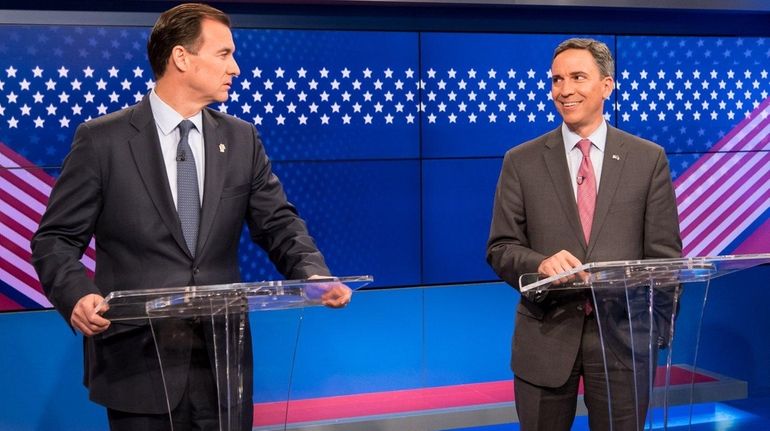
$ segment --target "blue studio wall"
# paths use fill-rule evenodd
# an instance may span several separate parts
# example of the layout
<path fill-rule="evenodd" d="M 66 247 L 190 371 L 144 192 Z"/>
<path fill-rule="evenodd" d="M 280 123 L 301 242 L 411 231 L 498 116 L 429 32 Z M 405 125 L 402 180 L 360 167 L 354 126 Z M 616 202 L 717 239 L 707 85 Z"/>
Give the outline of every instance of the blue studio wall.
<path fill-rule="evenodd" d="M 211 107 L 256 124 L 277 172 L 337 274 L 373 274 L 377 288 L 495 280 L 483 259 L 493 191 L 502 156 L 507 149 L 557 127 L 560 120 L 550 99 L 550 52 L 566 35 L 316 31 L 235 29 L 234 33 L 241 70 L 228 101 Z M 604 115 L 612 124 L 662 144 L 669 155 L 677 189 L 687 255 L 707 255 L 767 251 L 769 200 L 765 102 L 769 91 L 766 38 L 664 37 L 591 35 L 610 44 L 617 57 L 617 87 Z M 4 238 L 8 251 L 0 281 L 0 305 L 6 310 L 46 308 L 28 258 L 28 240 L 44 207 L 45 199 L 78 123 L 139 101 L 154 84 L 142 50 L 147 27 L 1 26 L 4 41 L 2 116 L 3 171 Z M 242 272 L 246 281 L 280 277 L 244 231 L 242 242 Z M 44 57 L 37 54 L 52 40 L 64 41 Z M 715 203 L 720 194 L 729 198 Z"/>
<path fill-rule="evenodd" d="M 298 316 L 278 313 L 259 317 L 271 341 L 261 340 L 263 363 L 255 368 L 259 402 L 283 399 L 290 359 L 309 364 L 319 356 L 340 364 L 333 372 L 307 367 L 296 376 L 296 397 L 311 397 L 505 379 L 516 294 L 509 289 L 484 290 L 481 283 L 496 279 L 483 260 L 493 195 L 504 151 L 560 125 L 550 98 L 550 52 L 567 34 L 450 33 L 434 31 L 338 31 L 235 28 L 234 34 L 241 73 L 227 102 L 212 107 L 254 123 L 262 135 L 276 171 L 337 275 L 372 274 L 385 293 L 363 296 L 358 314 L 336 315 L 314 310 L 306 317 L 303 349 L 292 359 Z M 54 311 L 34 311 L 48 307 L 28 262 L 28 242 L 78 123 L 137 102 L 153 85 L 144 50 L 148 27 L 68 25 L 1 25 L 0 30 L 0 232 L 0 308 L 3 346 L 12 346 L 0 358 L 7 388 L 30 385 L 41 389 L 42 397 L 0 390 L 0 405 L 7 406 L 0 429 L 51 429 L 75 416 L 80 423 L 68 429 L 100 429 L 103 413 L 88 402 L 80 378 L 80 343 Z M 677 36 L 626 36 L 616 32 L 590 35 L 609 44 L 617 59 L 617 87 L 604 115 L 612 124 L 665 146 L 677 189 L 687 251 L 691 256 L 770 251 L 770 195 L 766 157 L 770 157 L 765 105 L 770 91 L 770 39 L 763 37 Z M 756 365 L 770 354 L 749 341 L 763 336 L 766 324 L 736 328 L 747 302 L 764 303 L 769 299 L 766 267 L 757 272 L 723 279 L 726 286 L 758 286 L 745 296 L 730 297 L 725 286 L 715 298 L 731 310 L 710 323 L 711 327 L 750 340 L 731 351 L 718 343 L 704 344 L 706 363 L 748 380 L 751 392 L 770 393 L 769 377 Z M 280 278 L 244 231 L 241 243 L 241 267 L 245 281 Z M 333 321 L 359 344 L 332 347 L 308 335 Z M 473 300 L 493 302 L 494 307 L 470 310 L 466 302 L 470 289 L 438 288 L 423 290 L 403 288 L 462 283 L 490 295 Z M 448 354 L 458 350 L 447 339 L 481 343 L 476 354 Z M 461 330 L 451 324 L 459 313 L 489 330 L 481 338 L 473 324 Z M 404 343 L 399 347 L 374 341 L 397 337 Z M 358 377 L 358 383 L 338 383 L 345 373 Z M 368 360 L 376 350 L 379 361 Z"/>

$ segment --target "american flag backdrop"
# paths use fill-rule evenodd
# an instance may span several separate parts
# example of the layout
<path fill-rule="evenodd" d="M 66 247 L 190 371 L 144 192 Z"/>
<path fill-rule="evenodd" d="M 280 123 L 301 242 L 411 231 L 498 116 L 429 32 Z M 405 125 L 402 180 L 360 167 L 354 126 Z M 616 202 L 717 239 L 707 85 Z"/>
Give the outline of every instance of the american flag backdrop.
<path fill-rule="evenodd" d="M 294 174 L 296 166 L 287 167 L 283 179 L 291 197 L 324 193 L 325 199 L 309 209 L 310 218 L 348 206 L 373 206 L 371 219 L 359 225 L 343 217 L 329 219 L 326 229 L 339 242 L 327 241 L 322 248 L 350 273 L 368 272 L 362 268 L 389 263 L 367 240 L 379 227 L 377 217 L 410 220 L 397 206 L 380 204 L 374 184 L 415 177 L 415 199 L 419 199 L 419 161 L 427 159 L 499 158 L 508 148 L 559 126 L 560 120 L 550 98 L 549 68 L 552 50 L 566 35 L 520 35 L 251 30 L 235 29 L 236 57 L 241 69 L 228 101 L 211 107 L 255 123 L 279 172 L 284 165 L 314 166 L 319 161 L 337 164 L 322 179 Z M 617 58 L 617 88 L 604 116 L 616 126 L 664 145 L 669 155 L 676 188 L 687 255 L 770 251 L 770 145 L 768 141 L 767 98 L 769 90 L 770 43 L 765 39 L 597 36 L 611 46 Z M 1 26 L 0 39 L 0 310 L 48 307 L 29 261 L 29 240 L 44 209 L 48 193 L 79 123 L 136 103 L 155 85 L 145 55 L 147 28 L 94 27 Z M 274 278 L 278 275 L 244 235 L 242 269 L 246 280 Z M 345 165 L 370 160 L 383 169 L 396 162 L 416 165 L 390 175 L 373 175 L 359 166 L 346 169 Z M 419 217 L 410 225 L 379 233 L 383 238 L 419 228 Z M 89 271 L 94 270 L 93 242 L 83 261 Z M 408 270 L 407 281 L 420 282 L 418 270 Z"/>
<path fill-rule="evenodd" d="M 763 38 L 715 38 L 619 37 L 617 42 L 618 64 L 617 114 L 619 127 L 664 145 L 668 151 L 675 183 L 685 255 L 692 256 L 770 251 L 770 153 L 768 96 L 770 92 L 770 41 Z"/>

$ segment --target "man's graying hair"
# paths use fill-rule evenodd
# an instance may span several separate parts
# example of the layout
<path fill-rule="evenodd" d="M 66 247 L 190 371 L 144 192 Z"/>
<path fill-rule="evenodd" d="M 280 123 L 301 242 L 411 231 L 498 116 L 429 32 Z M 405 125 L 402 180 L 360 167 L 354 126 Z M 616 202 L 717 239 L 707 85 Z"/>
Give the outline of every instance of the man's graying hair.
<path fill-rule="evenodd" d="M 593 39 L 579 38 L 571 38 L 560 43 L 556 48 L 553 55 L 553 59 L 565 50 L 572 49 L 581 49 L 589 51 L 598 66 L 602 78 L 607 77 L 614 77 L 614 60 L 608 46 L 602 42 Z"/>

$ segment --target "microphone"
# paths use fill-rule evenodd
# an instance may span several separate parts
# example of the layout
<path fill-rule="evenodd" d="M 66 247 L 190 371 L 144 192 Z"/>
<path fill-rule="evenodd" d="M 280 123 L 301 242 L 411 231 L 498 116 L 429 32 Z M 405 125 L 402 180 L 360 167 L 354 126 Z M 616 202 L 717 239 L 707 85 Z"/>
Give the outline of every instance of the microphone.
<path fill-rule="evenodd" d="M 177 153 L 176 160 L 178 162 L 182 162 L 186 160 L 185 153 L 184 151 L 181 151 Z"/>
<path fill-rule="evenodd" d="M 585 177 L 583 176 L 577 176 L 577 183 L 578 185 L 582 185 L 584 181 Z"/>

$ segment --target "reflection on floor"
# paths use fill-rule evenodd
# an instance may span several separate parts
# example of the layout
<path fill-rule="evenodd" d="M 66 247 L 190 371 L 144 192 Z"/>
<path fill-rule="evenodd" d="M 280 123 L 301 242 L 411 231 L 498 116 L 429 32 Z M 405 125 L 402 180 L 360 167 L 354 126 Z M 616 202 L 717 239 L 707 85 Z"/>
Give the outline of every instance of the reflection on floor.
<path fill-rule="evenodd" d="M 254 429 L 260 431 L 277 429 L 319 431 L 358 431 L 364 429 L 387 431 L 420 430 L 431 431 L 456 429 L 492 431 L 517 429 L 513 395 L 513 381 L 501 381 L 337 396 L 254 404 Z M 730 402 L 737 400 L 749 401 L 746 382 L 680 364 L 673 365 L 668 375 L 660 369 L 657 375 L 651 406 L 671 405 L 668 415 L 668 429 L 691 423 L 689 403 L 694 402 L 699 406 L 692 413 L 694 424 L 710 424 L 719 418 L 720 422 L 751 419 L 738 408 L 732 408 Z M 586 409 L 581 396 L 578 403 L 575 430 L 587 430 Z M 651 429 L 664 422 L 661 412 L 651 422 Z"/>
<path fill-rule="evenodd" d="M 723 402 L 705 403 L 693 406 L 692 410 L 688 407 L 683 406 L 672 408 L 669 413 L 669 418 L 667 430 L 676 431 L 753 431 L 770 430 L 770 397 L 761 397 Z M 453 431 L 519 431 L 519 425 L 515 423 L 465 428 L 452 428 Z M 588 431 L 587 417 L 578 415 L 571 431 Z M 645 430 L 660 430 L 665 429 L 658 417 Z"/>

